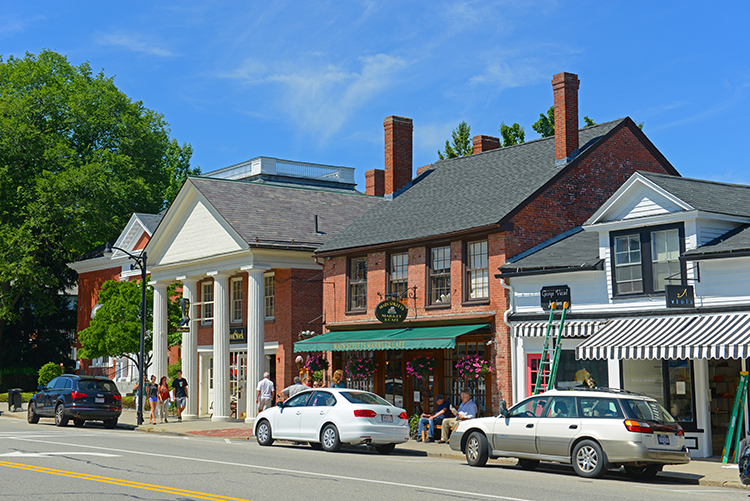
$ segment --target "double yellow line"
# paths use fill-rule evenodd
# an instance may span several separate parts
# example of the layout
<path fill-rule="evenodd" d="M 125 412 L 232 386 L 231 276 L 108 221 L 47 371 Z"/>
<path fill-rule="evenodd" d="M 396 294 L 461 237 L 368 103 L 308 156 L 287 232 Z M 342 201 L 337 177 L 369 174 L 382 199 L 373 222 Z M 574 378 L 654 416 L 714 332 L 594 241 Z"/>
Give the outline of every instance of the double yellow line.
<path fill-rule="evenodd" d="M 121 486 L 186 496 L 194 498 L 218 501 L 249 501 L 244 499 L 174 488 L 121 479 L 118 479 L 62 470 L 4 461 L 0 461 L 0 466 L 3 466 L 37 472 L 44 473 L 111 484 Z"/>

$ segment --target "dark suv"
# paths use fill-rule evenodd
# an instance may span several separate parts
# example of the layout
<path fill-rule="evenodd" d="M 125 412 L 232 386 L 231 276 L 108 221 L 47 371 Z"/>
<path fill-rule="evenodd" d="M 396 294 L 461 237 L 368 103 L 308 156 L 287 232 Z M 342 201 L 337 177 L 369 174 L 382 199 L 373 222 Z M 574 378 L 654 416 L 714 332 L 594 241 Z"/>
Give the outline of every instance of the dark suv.
<path fill-rule="evenodd" d="M 73 419 L 74 425 L 78 427 L 83 426 L 86 420 L 102 420 L 107 428 L 111 429 L 116 427 L 118 419 L 122 411 L 122 397 L 114 382 L 104 377 L 83 376 L 66 374 L 52 380 L 45 386 L 39 386 L 39 391 L 29 400 L 27 421 L 33 424 L 38 423 L 40 417 L 54 417 L 56 426 L 66 426 L 69 420 Z"/>

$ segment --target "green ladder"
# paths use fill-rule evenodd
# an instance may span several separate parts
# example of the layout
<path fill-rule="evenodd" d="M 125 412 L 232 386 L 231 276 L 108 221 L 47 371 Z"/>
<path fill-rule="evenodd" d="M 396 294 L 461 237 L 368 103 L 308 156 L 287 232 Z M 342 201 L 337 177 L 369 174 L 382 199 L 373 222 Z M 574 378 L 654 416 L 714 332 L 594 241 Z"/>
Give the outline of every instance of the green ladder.
<path fill-rule="evenodd" d="M 550 346 L 551 336 L 554 318 L 557 306 L 555 302 L 550 303 L 550 314 L 545 336 L 542 354 L 537 371 L 537 377 L 534 387 L 533 396 L 542 392 L 542 388 L 547 389 L 553 388 L 556 381 L 556 376 L 562 349 L 562 339 L 566 314 L 569 308 L 568 302 L 563 303 L 563 307 L 557 334 L 552 355 L 550 357 Z"/>
<path fill-rule="evenodd" d="M 743 370 L 740 374 L 740 379 L 735 396 L 734 404 L 725 440 L 725 444 L 722 454 L 722 463 L 727 463 L 731 452 L 732 445 L 734 445 L 735 459 L 739 452 L 738 450 L 742 431 L 742 423 L 744 412 L 744 404 L 748 381 L 748 376 L 750 373 Z"/>

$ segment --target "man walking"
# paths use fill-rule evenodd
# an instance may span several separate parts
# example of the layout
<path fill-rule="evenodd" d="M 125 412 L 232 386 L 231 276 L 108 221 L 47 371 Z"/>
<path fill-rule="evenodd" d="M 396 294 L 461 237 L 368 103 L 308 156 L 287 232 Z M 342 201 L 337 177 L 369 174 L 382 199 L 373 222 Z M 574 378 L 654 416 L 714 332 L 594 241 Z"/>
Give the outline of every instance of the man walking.
<path fill-rule="evenodd" d="M 174 391 L 175 401 L 175 405 L 178 416 L 178 422 L 182 422 L 181 416 L 186 406 L 188 395 L 187 388 L 189 383 L 182 376 L 182 371 L 178 370 L 175 378 L 172 383 L 172 387 Z"/>
<path fill-rule="evenodd" d="M 274 392 L 274 385 L 270 378 L 270 372 L 264 372 L 263 379 L 258 383 L 256 395 L 256 402 L 258 405 L 258 413 L 272 406 L 272 396 Z"/>

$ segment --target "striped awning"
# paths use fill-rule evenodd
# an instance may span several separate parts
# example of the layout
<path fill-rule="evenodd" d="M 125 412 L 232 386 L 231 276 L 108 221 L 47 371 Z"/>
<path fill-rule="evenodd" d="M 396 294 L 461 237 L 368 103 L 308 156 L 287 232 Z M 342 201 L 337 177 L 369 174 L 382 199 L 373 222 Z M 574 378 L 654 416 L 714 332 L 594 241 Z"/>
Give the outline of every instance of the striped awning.
<path fill-rule="evenodd" d="M 597 332 L 601 325 L 605 324 L 601 321 L 566 321 L 564 324 L 563 337 L 567 338 L 576 337 L 588 337 Z M 515 337 L 545 337 L 547 326 L 547 322 L 523 322 L 521 323 L 513 324 Z M 557 334 L 559 327 L 559 321 L 554 321 L 552 325 L 554 335 Z"/>
<path fill-rule="evenodd" d="M 691 315 L 650 318 L 633 318 L 612 320 L 606 324 L 593 336 L 581 343 L 576 349 L 576 359 L 632 359 L 745 358 L 750 356 L 750 313 L 747 314 Z"/>

